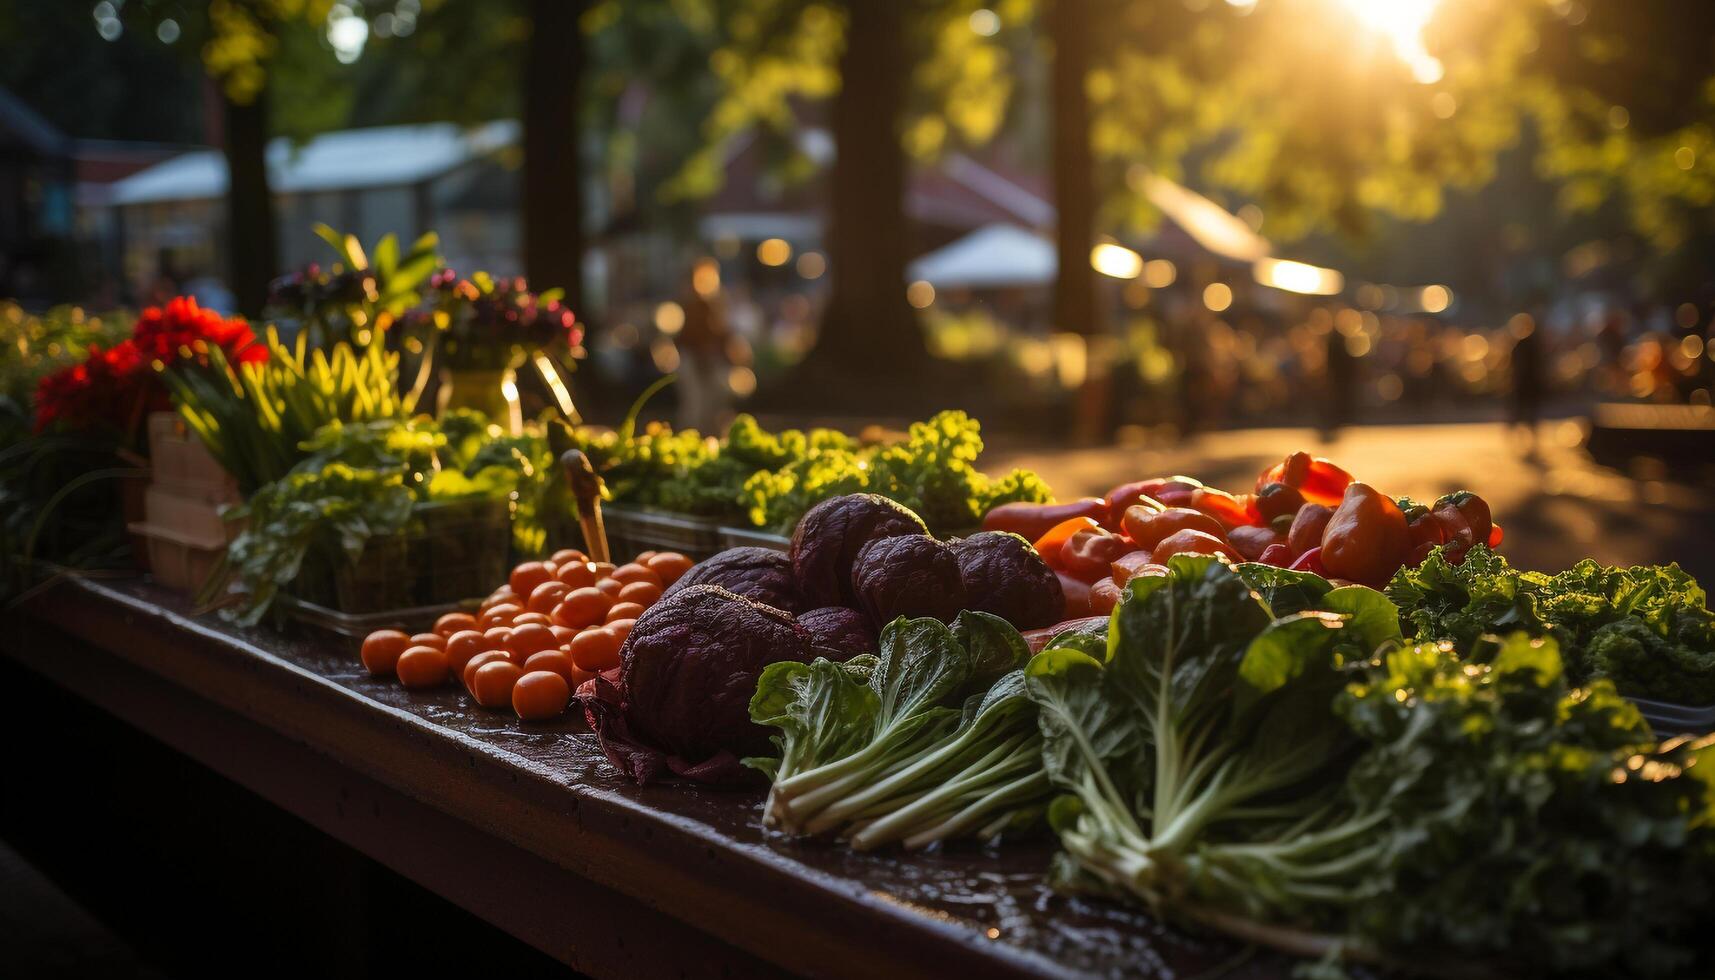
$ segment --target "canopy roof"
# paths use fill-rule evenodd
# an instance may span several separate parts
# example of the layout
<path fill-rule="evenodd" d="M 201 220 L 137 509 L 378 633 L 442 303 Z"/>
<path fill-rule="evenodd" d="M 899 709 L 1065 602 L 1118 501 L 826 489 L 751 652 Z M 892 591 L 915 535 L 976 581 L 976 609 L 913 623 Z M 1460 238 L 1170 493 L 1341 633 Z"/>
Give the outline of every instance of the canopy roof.
<path fill-rule="evenodd" d="M 521 128 L 515 120 L 501 120 L 472 128 L 446 123 L 367 128 L 327 133 L 295 147 L 287 138 L 273 139 L 266 149 L 271 187 L 279 194 L 409 185 L 431 179 L 519 140 Z M 215 149 L 187 152 L 114 183 L 110 202 L 120 205 L 219 198 L 226 194 L 228 174 L 224 155 Z"/>
<path fill-rule="evenodd" d="M 978 287 L 1046 285 L 1054 279 L 1057 263 L 1053 244 L 1038 234 L 1011 224 L 996 223 L 985 226 L 939 249 L 921 256 L 910 266 L 912 279 L 927 281 L 937 287 Z"/>

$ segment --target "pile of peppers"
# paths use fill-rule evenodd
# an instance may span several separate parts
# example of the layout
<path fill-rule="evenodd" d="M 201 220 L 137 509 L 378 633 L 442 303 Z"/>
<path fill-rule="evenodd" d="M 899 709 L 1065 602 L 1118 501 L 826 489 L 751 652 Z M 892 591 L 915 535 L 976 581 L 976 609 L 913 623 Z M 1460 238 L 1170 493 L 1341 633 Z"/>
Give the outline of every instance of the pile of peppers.
<path fill-rule="evenodd" d="M 1475 543 L 1497 548 L 1504 536 L 1483 498 L 1466 490 L 1448 494 L 1429 505 L 1386 496 L 1328 460 L 1297 451 L 1259 475 L 1252 493 L 1233 494 L 1178 475 L 1122 484 L 1105 495 L 1058 504 L 1013 503 L 996 507 L 985 516 L 983 530 L 1011 531 L 1027 538 L 1058 575 L 1066 596 L 1066 619 L 1110 613 L 1130 577 L 1166 574 L 1165 559 L 1180 553 L 1214 554 L 1235 562 L 1252 561 L 1316 573 L 1337 582 L 1383 587 L 1401 567 L 1420 564 L 1434 548 L 1447 544 L 1447 558 L 1457 564 Z"/>

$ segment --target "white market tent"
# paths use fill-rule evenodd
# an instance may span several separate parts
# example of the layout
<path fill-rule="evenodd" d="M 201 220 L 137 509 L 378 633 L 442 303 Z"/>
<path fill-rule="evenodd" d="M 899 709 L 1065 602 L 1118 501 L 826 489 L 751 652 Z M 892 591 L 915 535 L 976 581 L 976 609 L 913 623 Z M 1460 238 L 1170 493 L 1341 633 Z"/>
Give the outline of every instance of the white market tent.
<path fill-rule="evenodd" d="M 972 288 L 1047 285 L 1053 281 L 1057 266 L 1054 245 L 1039 234 L 1010 224 L 998 223 L 985 226 L 939 249 L 921 256 L 910 267 L 911 279 L 926 281 L 937 288 Z"/>
<path fill-rule="evenodd" d="M 275 193 L 284 194 L 414 185 L 436 177 L 520 140 L 519 123 L 509 119 L 469 128 L 450 123 L 378 127 L 327 133 L 296 146 L 283 137 L 271 140 L 266 150 L 270 182 Z M 108 204 L 119 205 L 215 199 L 226 195 L 227 169 L 223 154 L 213 149 L 188 152 L 114 183 Z"/>

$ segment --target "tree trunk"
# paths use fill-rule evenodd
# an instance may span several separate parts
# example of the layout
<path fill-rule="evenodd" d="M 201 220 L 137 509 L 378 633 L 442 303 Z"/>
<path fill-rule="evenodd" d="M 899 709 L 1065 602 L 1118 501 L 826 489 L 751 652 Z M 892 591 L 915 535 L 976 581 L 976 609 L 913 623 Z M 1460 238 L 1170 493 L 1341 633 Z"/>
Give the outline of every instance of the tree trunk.
<path fill-rule="evenodd" d="M 266 163 L 268 90 L 264 87 L 249 104 L 238 104 L 221 92 L 223 144 L 229 172 L 227 200 L 227 248 L 229 284 L 241 313 L 251 318 L 261 317 L 270 280 L 280 274 L 275 216 Z"/>
<path fill-rule="evenodd" d="M 840 61 L 841 87 L 830 110 L 836 157 L 831 167 L 826 245 L 829 259 L 830 293 L 821 323 L 818 342 L 805 365 L 810 372 L 851 382 L 908 375 L 927 366 L 926 349 L 916 317 L 904 298 L 909 238 L 905 201 L 908 166 L 899 131 L 909 75 L 904 0 L 848 0 L 845 48 Z"/>
<path fill-rule="evenodd" d="M 531 31 L 525 55 L 523 99 L 522 247 L 524 272 L 534 289 L 562 288 L 566 304 L 583 318 L 584 201 L 579 116 L 580 87 L 587 59 L 579 21 L 588 6 L 588 0 L 526 0 Z"/>
<path fill-rule="evenodd" d="M 1089 259 L 1094 242 L 1097 193 L 1090 137 L 1090 111 L 1085 85 L 1091 61 L 1092 23 L 1088 0 L 1049 0 L 1044 21 L 1053 48 L 1050 110 L 1052 122 L 1052 185 L 1057 214 L 1056 231 L 1057 273 L 1053 296 L 1053 330 L 1084 335 L 1089 353 L 1099 352 L 1102 345 L 1087 342 L 1106 333 L 1107 324 L 1097 297 L 1097 280 Z M 1106 423 L 1111 397 L 1109 372 L 1092 357 L 1086 357 L 1086 377 L 1078 395 L 1073 434 L 1086 442 L 1099 436 Z"/>

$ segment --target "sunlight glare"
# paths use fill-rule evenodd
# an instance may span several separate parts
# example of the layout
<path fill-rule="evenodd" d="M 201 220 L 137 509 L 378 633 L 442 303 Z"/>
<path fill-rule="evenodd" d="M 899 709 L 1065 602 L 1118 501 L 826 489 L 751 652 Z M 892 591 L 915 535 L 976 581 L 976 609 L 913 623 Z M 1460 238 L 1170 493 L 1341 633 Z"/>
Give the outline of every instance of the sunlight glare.
<path fill-rule="evenodd" d="M 1396 54 L 1411 70 L 1418 82 L 1430 85 L 1441 80 L 1443 73 L 1441 62 L 1430 54 L 1424 44 L 1423 34 L 1440 0 L 1337 0 L 1358 22 L 1388 39 Z"/>

